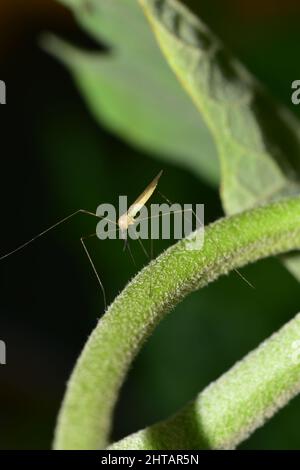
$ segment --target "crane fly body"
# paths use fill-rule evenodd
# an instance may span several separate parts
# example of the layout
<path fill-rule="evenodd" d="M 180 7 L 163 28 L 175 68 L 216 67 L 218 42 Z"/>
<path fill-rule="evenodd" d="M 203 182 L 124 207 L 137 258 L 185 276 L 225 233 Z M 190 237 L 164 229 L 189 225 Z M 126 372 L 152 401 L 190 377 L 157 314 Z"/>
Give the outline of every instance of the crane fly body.
<path fill-rule="evenodd" d="M 118 218 L 118 225 L 122 233 L 126 233 L 130 225 L 133 225 L 136 221 L 135 217 L 138 213 L 145 205 L 152 195 L 156 188 L 159 180 L 163 172 L 162 169 L 159 173 L 138 197 L 125 213 Z"/>

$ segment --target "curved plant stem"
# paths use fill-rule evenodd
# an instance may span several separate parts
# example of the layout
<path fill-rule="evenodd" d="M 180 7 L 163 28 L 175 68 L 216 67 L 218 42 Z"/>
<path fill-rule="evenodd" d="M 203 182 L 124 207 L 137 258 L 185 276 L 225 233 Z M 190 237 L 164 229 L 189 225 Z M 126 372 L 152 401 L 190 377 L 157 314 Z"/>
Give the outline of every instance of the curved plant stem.
<path fill-rule="evenodd" d="M 144 342 L 164 315 L 189 293 L 206 285 L 221 275 L 262 258 L 300 248 L 300 197 L 289 199 L 223 219 L 206 228 L 204 247 L 199 251 L 188 250 L 192 246 L 186 240 L 182 240 L 168 249 L 134 278 L 112 304 L 97 326 L 87 342 L 72 374 L 58 419 L 54 447 L 58 449 L 97 449 L 106 447 L 111 425 L 113 408 L 116 402 L 121 385 L 134 358 Z"/>
<path fill-rule="evenodd" d="M 194 402 L 190 403 L 174 416 L 167 420 L 135 433 L 112 445 L 110 449 L 158 450 L 187 449 L 231 449 L 244 440 L 300 391 L 300 313 L 288 323 L 277 333 L 273 335 L 215 382 L 211 383 L 204 391 L 200 393 Z"/>

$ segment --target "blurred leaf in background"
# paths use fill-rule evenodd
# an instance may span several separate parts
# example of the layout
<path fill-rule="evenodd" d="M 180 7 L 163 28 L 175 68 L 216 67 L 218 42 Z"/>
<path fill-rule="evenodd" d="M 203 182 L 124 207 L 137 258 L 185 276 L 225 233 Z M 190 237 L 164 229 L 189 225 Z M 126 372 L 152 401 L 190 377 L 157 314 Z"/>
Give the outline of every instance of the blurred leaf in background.
<path fill-rule="evenodd" d="M 47 12 L 28 29 L 39 8 L 44 9 L 44 2 L 14 2 L 2 0 L 0 6 L 5 5 L 20 18 L 20 39 L 9 51 L 9 59 L 2 64 L 10 86 L 10 104 L 3 134 L 2 161 L 4 177 L 1 188 L 1 198 L 5 203 L 3 209 L 2 250 L 13 247 L 73 210 L 82 207 L 93 209 L 102 201 L 115 203 L 119 193 L 134 198 L 153 175 L 163 166 L 165 172 L 160 184 L 160 190 L 175 202 L 204 202 L 206 206 L 206 221 L 214 220 L 222 214 L 217 192 L 197 176 L 201 171 L 182 171 L 171 158 L 160 161 L 152 158 L 149 151 L 141 150 L 106 131 L 107 123 L 96 125 L 64 69 L 40 50 L 37 44 L 41 31 L 50 30 L 85 49 L 87 42 L 62 10 L 56 10 L 53 21 L 45 21 L 52 16 Z M 102 311 L 102 298 L 79 243 L 80 236 L 95 230 L 94 221 L 80 217 L 1 266 L 1 336 L 7 339 L 11 363 L 1 370 L 0 411 L 1 415 L 0 448 L 50 448 L 57 413 L 69 374 L 86 338 Z M 250 289 L 234 274 L 189 297 L 159 327 L 138 358 L 124 387 L 116 416 L 114 438 L 120 437 L 170 414 L 288 320 L 299 310 L 300 296 L 298 283 L 274 260 L 268 260 L 247 268 L 244 273 L 255 286 L 255 290 Z M 295 46 L 300 40 L 295 10 L 288 12 L 289 0 L 282 5 L 279 13 L 261 16 L 261 9 L 248 0 L 243 2 L 212 0 L 192 3 L 213 29 L 269 87 L 274 95 L 289 103 L 291 79 L 299 78 L 299 65 L 295 59 Z M 299 397 L 244 444 L 242 448 L 300 448 L 298 425 L 300 416 Z M 101 244 L 94 241 L 90 246 L 110 299 L 114 297 L 136 270 L 117 244 Z M 147 260 L 137 257 L 140 264 Z M 90 52 L 95 55 L 95 46 Z"/>
<path fill-rule="evenodd" d="M 107 45 L 108 53 L 85 51 L 53 38 L 45 39 L 45 47 L 66 63 L 72 72 L 91 110 L 101 124 L 105 124 L 127 140 L 161 157 L 188 168 L 214 184 L 218 182 L 218 166 L 215 148 L 211 136 L 192 103 L 166 63 L 158 47 L 141 10 L 136 0 L 89 1 L 73 0 L 64 0 L 65 5 L 71 6 L 78 21 L 89 34 L 101 44 Z"/>
<path fill-rule="evenodd" d="M 158 34 L 159 43 L 168 56 L 182 83 L 192 96 L 201 114 L 196 113 L 193 105 L 175 80 L 155 44 L 150 29 L 142 15 L 138 0 L 102 2 L 74 0 L 63 0 L 72 9 L 81 26 L 100 43 L 104 40 L 110 48 L 107 54 L 84 51 L 53 38 L 46 39 L 46 47 L 63 60 L 71 69 L 91 109 L 101 123 L 105 122 L 118 133 L 134 143 L 138 143 L 160 155 L 168 155 L 177 163 L 188 166 L 213 183 L 221 179 L 221 195 L 224 209 L 228 215 L 249 208 L 256 204 L 287 195 L 298 190 L 297 177 L 300 165 L 300 125 L 291 113 L 271 100 L 250 74 L 235 60 L 200 21 L 197 25 L 174 6 L 168 6 L 168 2 L 160 4 L 159 10 L 149 2 L 141 2 L 153 25 L 164 28 L 170 35 Z M 289 255 L 285 263 L 297 278 L 299 261 Z M 216 151 L 211 142 L 210 131 L 203 124 L 202 118 L 212 132 L 221 164 L 221 178 L 216 169 Z M 180 62 L 185 64 L 180 73 Z"/>

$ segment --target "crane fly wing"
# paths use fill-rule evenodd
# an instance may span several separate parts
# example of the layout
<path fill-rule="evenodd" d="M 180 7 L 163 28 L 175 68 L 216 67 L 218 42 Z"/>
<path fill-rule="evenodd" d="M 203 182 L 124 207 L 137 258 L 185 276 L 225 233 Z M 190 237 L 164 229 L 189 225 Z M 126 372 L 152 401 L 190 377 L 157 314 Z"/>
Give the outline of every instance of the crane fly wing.
<path fill-rule="evenodd" d="M 136 215 L 146 203 L 149 199 L 155 190 L 157 186 L 159 180 L 163 172 L 162 169 L 159 173 L 151 182 L 146 188 L 138 197 L 135 201 L 129 208 L 127 213 L 128 217 L 133 219 Z"/>

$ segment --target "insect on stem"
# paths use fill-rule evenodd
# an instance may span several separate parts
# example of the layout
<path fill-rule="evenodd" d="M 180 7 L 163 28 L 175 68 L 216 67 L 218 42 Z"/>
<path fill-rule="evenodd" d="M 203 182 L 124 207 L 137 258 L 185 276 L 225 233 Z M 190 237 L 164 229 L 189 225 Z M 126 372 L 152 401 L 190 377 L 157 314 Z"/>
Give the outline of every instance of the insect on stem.
<path fill-rule="evenodd" d="M 146 188 L 138 197 L 125 213 L 118 218 L 118 224 L 121 230 L 125 234 L 127 234 L 128 229 L 130 225 L 134 225 L 136 221 L 135 217 L 142 208 L 147 202 L 155 190 L 157 186 L 159 180 L 163 172 L 162 169 L 159 173 L 151 182 Z"/>
<path fill-rule="evenodd" d="M 121 236 L 124 240 L 124 252 L 127 248 L 130 257 L 136 267 L 136 263 L 128 239 L 128 232 L 130 227 L 136 223 L 145 220 L 166 215 L 168 213 L 163 213 L 156 216 L 138 219 L 137 215 L 145 205 L 155 191 L 163 171 L 160 171 L 157 175 L 137 198 L 125 213 L 120 216 L 117 222 L 111 220 L 106 217 L 97 214 L 84 209 L 80 209 L 65 217 L 41 232 L 26 242 L 9 252 L 1 256 L 0 257 L 0 261 L 3 260 L 25 248 L 32 243 L 49 232 L 70 219 L 80 213 L 86 214 L 113 223 L 116 227 L 113 231 L 121 231 Z M 95 274 L 103 295 L 105 311 L 107 307 L 107 301 L 105 289 L 88 249 L 85 241 L 89 238 L 96 236 L 98 234 L 94 233 L 80 238 L 82 246 Z M 147 258 L 153 259 L 153 241 L 151 236 L 150 257 L 141 240 L 138 236 L 139 243 Z M 252 284 L 235 268 L 236 273 L 251 287 L 253 288 Z M 166 200 L 168 204 L 172 205 L 171 201 L 158 191 L 161 197 Z M 181 210 L 182 213 L 189 211 L 191 211 L 198 220 L 198 218 L 193 209 L 188 209 L 184 210 Z M 150 295 L 152 290 L 152 281 L 150 278 Z M 174 211 L 175 213 L 180 211 Z"/>

